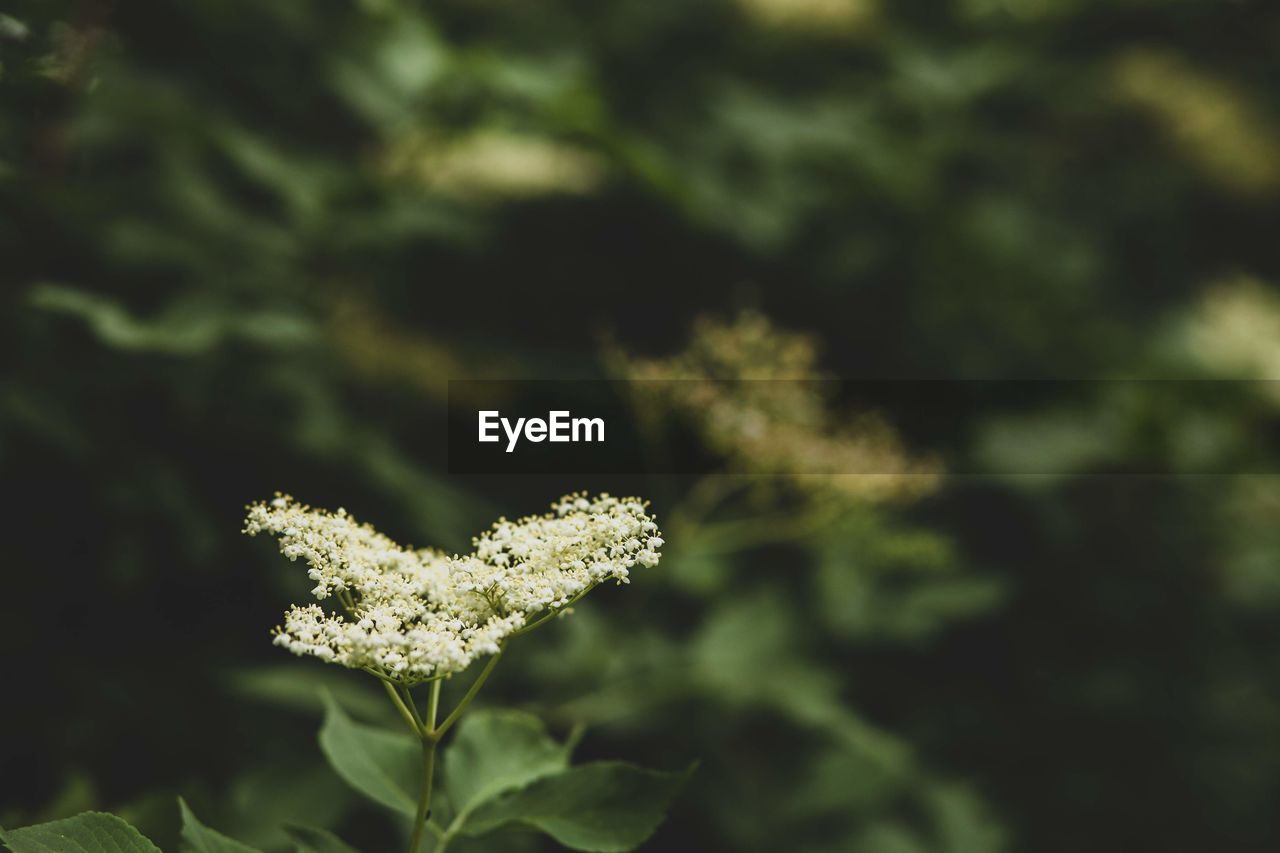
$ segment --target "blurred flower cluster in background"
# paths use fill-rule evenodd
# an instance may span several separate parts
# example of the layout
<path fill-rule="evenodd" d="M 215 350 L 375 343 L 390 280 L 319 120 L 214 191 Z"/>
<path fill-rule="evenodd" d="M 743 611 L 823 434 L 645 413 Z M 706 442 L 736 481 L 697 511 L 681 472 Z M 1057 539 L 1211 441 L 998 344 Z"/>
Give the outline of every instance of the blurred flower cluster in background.
<path fill-rule="evenodd" d="M 376 519 L 390 538 L 462 552 L 491 518 L 540 512 L 547 496 L 585 490 L 648 495 L 666 541 L 661 565 L 637 574 L 623 595 L 609 586 L 503 661 L 482 702 L 536 711 L 560 738 L 585 723 L 578 752 L 674 768 L 702 761 L 651 847 L 873 853 L 1274 849 L 1280 822 L 1280 500 L 1277 387 L 1280 371 L 1279 9 L 1261 0 L 796 0 L 395 2 L 17 0 L 0 15 L 0 465 L 9 494 L 0 649 L 5 688 L 0 825 L 17 826 L 97 807 L 119 812 L 168 850 L 178 835 L 172 798 L 181 793 L 210 824 L 265 849 L 288 849 L 283 823 L 323 824 L 370 851 L 391 844 L 369 806 L 328 771 L 315 743 L 324 687 L 356 718 L 392 722 L 382 696 L 353 674 L 280 655 L 268 634 L 285 603 L 305 599 L 312 582 L 239 533 L 244 502 L 286 486 L 302 501 Z M 725 459 L 722 473 L 695 477 L 456 477 L 446 471 L 444 414 L 450 378 L 604 378 L 696 378 L 694 398 L 637 401 L 656 438 L 677 423 Z M 735 396 L 756 380 L 1048 380 L 1005 408 L 974 406 L 932 423 L 779 384 L 782 395 Z M 533 836 L 459 842 L 457 850 L 541 849 Z M 1216 383 L 1211 405 L 1187 383 Z"/>

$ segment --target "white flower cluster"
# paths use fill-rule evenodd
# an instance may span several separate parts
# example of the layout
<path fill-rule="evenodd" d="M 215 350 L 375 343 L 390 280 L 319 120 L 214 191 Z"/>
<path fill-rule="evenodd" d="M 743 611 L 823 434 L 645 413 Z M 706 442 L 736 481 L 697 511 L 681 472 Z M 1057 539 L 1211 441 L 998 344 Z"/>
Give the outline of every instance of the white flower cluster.
<path fill-rule="evenodd" d="M 511 521 L 501 519 L 473 541 L 473 554 L 451 557 L 437 551 L 405 549 L 367 524 L 358 524 L 343 508 L 331 513 L 301 504 L 280 493 L 273 500 L 249 505 L 244 532 L 252 536 L 265 531 L 278 537 L 281 552 L 292 560 L 304 558 L 317 600 L 338 599 L 346 613 L 328 613 L 319 605 L 292 606 L 275 635 L 275 642 L 296 654 L 312 656 L 410 684 L 463 670 L 479 656 L 498 653 L 501 643 L 542 611 L 559 611 L 606 579 L 627 583 L 632 566 L 656 566 L 663 541 L 644 501 L 570 494 L 553 505 L 551 513 Z"/>
<path fill-rule="evenodd" d="M 778 330 L 764 315 L 746 311 L 729 323 L 702 318 L 686 351 L 666 359 L 619 359 L 622 376 L 632 379 L 637 401 L 649 412 L 667 412 L 692 418 L 710 446 L 725 455 L 737 471 L 767 478 L 785 476 L 797 487 L 815 497 L 846 497 L 876 500 L 918 496 L 935 489 L 941 471 L 936 461 L 911 457 L 892 428 L 874 413 L 851 416 L 831 409 L 831 378 L 819 370 L 817 344 L 808 336 Z"/>

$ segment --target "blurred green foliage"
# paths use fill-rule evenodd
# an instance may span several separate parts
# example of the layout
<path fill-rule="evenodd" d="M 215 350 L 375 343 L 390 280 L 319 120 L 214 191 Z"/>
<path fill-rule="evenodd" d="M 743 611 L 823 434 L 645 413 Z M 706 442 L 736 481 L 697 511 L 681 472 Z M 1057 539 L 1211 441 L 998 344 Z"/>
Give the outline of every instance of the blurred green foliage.
<path fill-rule="evenodd" d="M 680 350 L 695 315 L 749 306 L 823 341 L 823 367 L 838 376 L 886 378 L 1275 378 L 1280 356 L 1276 61 L 1280 11 L 1262 0 L 906 0 L 698 0 L 271 3 L 20 0 L 0 14 L 0 461 L 9 493 L 0 645 L 6 689 L 0 824 L 14 827 L 91 808 L 116 810 L 167 850 L 177 841 L 176 793 L 218 829 L 259 848 L 286 849 L 285 825 L 325 826 L 368 851 L 396 843 L 384 821 L 328 770 L 316 742 L 322 686 L 362 720 L 393 722 L 360 679 L 281 659 L 266 635 L 285 603 L 305 597 L 306 580 L 237 535 L 241 505 L 283 487 L 316 506 L 348 506 L 402 541 L 456 548 L 493 515 L 536 511 L 555 494 L 583 487 L 652 494 L 660 520 L 675 522 L 690 483 L 447 477 L 442 410 L 450 376 L 600 376 L 600 334 L 653 357 Z M 1273 477 L 1191 476 L 1207 469 L 1269 470 L 1278 397 L 1243 386 L 1210 407 L 1156 381 L 1093 385 L 1068 399 L 1029 399 L 1016 411 L 973 410 L 905 433 L 952 464 L 1042 475 L 959 477 L 913 504 L 848 503 L 809 535 L 730 549 L 669 532 L 670 558 L 621 592 L 605 590 L 503 663 L 484 701 L 528 706 L 560 732 L 587 723 L 579 753 L 677 769 L 702 759 L 653 848 L 866 851 L 1271 850 L 1280 834 L 1280 492 Z M 790 503 L 730 503 L 724 520 L 750 523 Z M 513 836 L 456 849 L 512 849 L 535 840 Z"/>

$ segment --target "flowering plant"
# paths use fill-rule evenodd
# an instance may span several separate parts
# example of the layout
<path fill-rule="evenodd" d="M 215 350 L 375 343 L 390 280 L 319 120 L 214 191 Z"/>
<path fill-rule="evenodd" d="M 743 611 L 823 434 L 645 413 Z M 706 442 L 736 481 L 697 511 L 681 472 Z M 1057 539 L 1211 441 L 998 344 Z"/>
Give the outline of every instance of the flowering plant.
<path fill-rule="evenodd" d="M 476 711 L 460 727 L 445 761 L 446 807 L 433 811 L 438 744 L 460 720 L 495 667 L 508 642 L 570 612 L 571 606 L 602 582 L 628 583 L 632 568 L 656 566 L 664 542 L 646 504 L 638 499 L 572 494 L 554 503 L 547 514 L 497 522 L 473 540 L 474 551 L 464 556 L 404 547 L 341 509 L 331 512 L 302 505 L 286 494 L 248 506 L 244 533 L 276 535 L 283 555 L 305 561 L 317 602 L 290 607 L 273 640 L 288 651 L 370 674 L 380 682 L 411 733 L 407 736 L 355 722 L 330 698 L 320 745 L 341 778 L 371 799 L 409 818 L 408 850 L 441 853 L 459 836 L 477 836 L 510 826 L 536 829 L 577 850 L 620 851 L 633 849 L 654 831 L 687 773 L 662 773 L 619 762 L 595 762 L 570 766 L 569 755 L 580 731 L 561 744 L 548 736 L 539 718 L 515 711 Z M 65 820 L 0 833 L 0 839 L 16 853 L 56 850 L 83 853 L 158 853 L 154 845 L 118 816 L 90 812 Z M 184 841 L 190 850 L 254 853 L 253 849 L 206 827 L 180 800 Z M 286 827 L 299 853 L 354 853 L 353 849 L 323 829 Z M 485 663 L 455 707 L 445 714 L 441 706 L 441 685 L 483 657 Z M 426 689 L 425 706 L 412 690 Z"/>

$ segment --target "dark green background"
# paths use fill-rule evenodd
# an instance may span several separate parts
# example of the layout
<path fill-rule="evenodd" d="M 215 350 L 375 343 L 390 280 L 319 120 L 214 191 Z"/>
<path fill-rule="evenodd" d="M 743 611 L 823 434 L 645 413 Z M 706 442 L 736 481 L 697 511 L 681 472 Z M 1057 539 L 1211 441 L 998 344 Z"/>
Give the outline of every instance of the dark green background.
<path fill-rule="evenodd" d="M 682 483 L 589 478 L 449 478 L 442 467 L 444 383 L 448 377 L 595 377 L 604 337 L 651 356 L 679 349 L 696 314 L 750 307 L 822 340 L 826 369 L 854 378 L 1231 377 L 1180 344 L 1183 327 L 1223 279 L 1252 275 L 1262 309 L 1280 270 L 1280 10 L 1262 0 L 885 0 L 846 24 L 753 16 L 750 2 L 296 2 L 84 2 L 10 4 L 0 25 L 0 462 L 5 490 L 0 632 L 0 821 L 9 827 L 91 806 L 121 811 L 168 849 L 182 792 L 210 824 L 266 845 L 275 822 L 302 814 L 376 850 L 390 831 L 331 776 L 317 752 L 311 682 L 331 684 L 368 717 L 359 676 L 284 658 L 266 633 L 307 584 L 264 544 L 238 536 L 242 505 L 282 488 L 317 506 L 345 506 L 400 539 L 458 549 L 495 516 L 530 513 L 570 488 L 651 495 L 660 518 Z M 704 762 L 652 848 L 899 851 L 1270 850 L 1280 838 L 1280 492 L 1269 478 L 1133 476 L 1152 467 L 1272 467 L 1277 407 L 1264 394 L 1205 409 L 1155 382 L 1025 402 L 1032 419 L 1001 433 L 998 413 L 968 410 L 931 431 L 966 468 L 982 435 L 990 453 L 1029 453 L 1061 477 L 962 477 L 914 506 L 857 510 L 838 536 L 746 552 L 710 571 L 679 555 L 513 653 L 484 698 L 539 709 L 558 727 L 590 718 L 584 753 L 669 767 Z M 448 182 L 428 154 L 476 132 L 556 153 L 571 176 L 516 189 L 479 167 Z M 631 685 L 636 697 L 572 705 L 604 683 Z M 692 678 L 675 665 L 695 656 L 724 679 Z M 891 734 L 887 753 L 859 739 L 864 722 Z M 913 755 L 910 773 L 886 758 L 900 747 Z"/>

